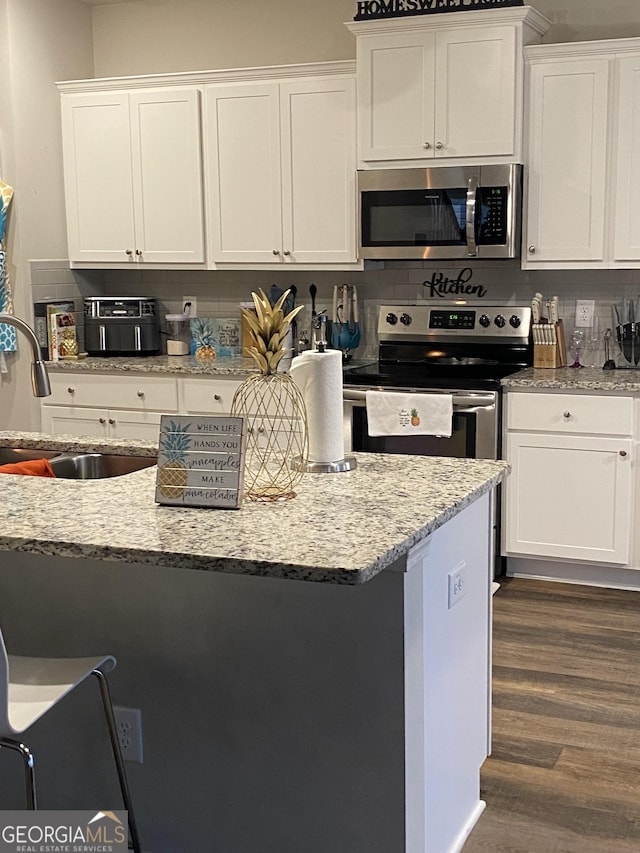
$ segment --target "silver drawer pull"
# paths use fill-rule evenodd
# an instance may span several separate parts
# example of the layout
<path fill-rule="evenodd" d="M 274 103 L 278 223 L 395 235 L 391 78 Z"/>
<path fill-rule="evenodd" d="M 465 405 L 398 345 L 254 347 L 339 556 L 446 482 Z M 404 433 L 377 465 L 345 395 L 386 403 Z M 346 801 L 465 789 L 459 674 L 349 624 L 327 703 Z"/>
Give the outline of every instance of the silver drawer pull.
<path fill-rule="evenodd" d="M 623 458 L 627 456 L 627 451 L 621 450 L 619 453 L 620 457 L 624 457 Z"/>
<path fill-rule="evenodd" d="M 571 412 L 569 411 L 565 411 L 563 415 L 564 418 L 567 419 L 571 418 Z"/>
<path fill-rule="evenodd" d="M 102 417 L 101 417 L 98 419 L 100 424 L 104 424 L 106 423 L 106 419 Z"/>
<path fill-rule="evenodd" d="M 116 421 L 114 419 L 110 418 L 109 417 L 109 421 L 108 421 L 110 425 L 115 425 Z"/>
<path fill-rule="evenodd" d="M 217 394 L 214 394 L 213 397 L 214 401 L 219 401 L 222 399 L 221 395 Z"/>
<path fill-rule="evenodd" d="M 145 394 L 143 391 L 139 390 L 137 392 L 137 397 L 142 399 L 143 397 L 144 399 Z"/>
<path fill-rule="evenodd" d="M 75 393 L 75 388 L 74 388 L 70 386 L 70 387 L 67 388 L 67 392 L 72 395 Z"/>

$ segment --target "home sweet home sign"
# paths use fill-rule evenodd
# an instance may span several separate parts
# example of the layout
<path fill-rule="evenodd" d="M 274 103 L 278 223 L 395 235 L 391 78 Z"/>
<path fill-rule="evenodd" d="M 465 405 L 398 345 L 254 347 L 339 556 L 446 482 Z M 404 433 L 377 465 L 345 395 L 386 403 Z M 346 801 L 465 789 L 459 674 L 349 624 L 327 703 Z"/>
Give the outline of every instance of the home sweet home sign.
<path fill-rule="evenodd" d="M 523 0 L 358 0 L 355 21 L 393 17 L 462 11 L 474 11 L 509 7 L 524 6 Z"/>

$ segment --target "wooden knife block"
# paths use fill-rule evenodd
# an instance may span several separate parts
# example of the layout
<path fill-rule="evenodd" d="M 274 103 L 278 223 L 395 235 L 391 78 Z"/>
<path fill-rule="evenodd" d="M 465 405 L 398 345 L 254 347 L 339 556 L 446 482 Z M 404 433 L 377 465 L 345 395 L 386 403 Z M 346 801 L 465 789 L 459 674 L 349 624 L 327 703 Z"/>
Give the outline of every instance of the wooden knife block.
<path fill-rule="evenodd" d="M 556 340 L 556 344 L 542 344 L 534 343 L 533 354 L 533 364 L 534 368 L 553 369 L 566 366 L 566 349 L 563 322 L 564 321 L 560 320 L 555 323 Z"/>

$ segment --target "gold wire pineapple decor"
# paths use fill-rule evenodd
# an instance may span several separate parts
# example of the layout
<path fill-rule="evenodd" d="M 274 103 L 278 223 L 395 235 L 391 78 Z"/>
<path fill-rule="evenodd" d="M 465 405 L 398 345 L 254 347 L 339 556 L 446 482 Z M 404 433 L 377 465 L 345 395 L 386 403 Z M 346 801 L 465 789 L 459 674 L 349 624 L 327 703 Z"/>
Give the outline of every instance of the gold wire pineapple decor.
<path fill-rule="evenodd" d="M 247 421 L 247 440 L 245 460 L 245 496 L 250 499 L 268 501 L 289 499 L 295 496 L 295 488 L 303 475 L 303 471 L 292 468 L 292 460 L 301 461 L 305 466 L 308 456 L 308 438 L 306 410 L 304 400 L 294 380 L 286 373 L 278 372 L 278 366 L 287 352 L 285 343 L 290 324 L 303 306 L 297 307 L 285 315 L 284 309 L 290 290 L 285 291 L 272 306 L 262 289 L 252 294 L 255 312 L 245 308 L 241 309 L 253 342 L 243 351 L 253 359 L 260 373 L 252 375 L 237 388 L 232 405 L 232 415 L 245 417 Z"/>

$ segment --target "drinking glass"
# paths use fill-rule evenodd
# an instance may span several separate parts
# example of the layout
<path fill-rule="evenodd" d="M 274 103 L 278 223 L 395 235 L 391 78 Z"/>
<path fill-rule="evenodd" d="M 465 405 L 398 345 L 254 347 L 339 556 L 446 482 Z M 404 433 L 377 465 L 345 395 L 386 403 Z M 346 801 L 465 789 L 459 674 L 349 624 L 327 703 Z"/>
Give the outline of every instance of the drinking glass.
<path fill-rule="evenodd" d="M 586 338 L 586 328 L 578 327 L 574 327 L 569 336 L 568 345 L 568 352 L 573 361 L 569 366 L 573 368 L 581 368 L 585 366 L 579 362 L 582 355 Z"/>

